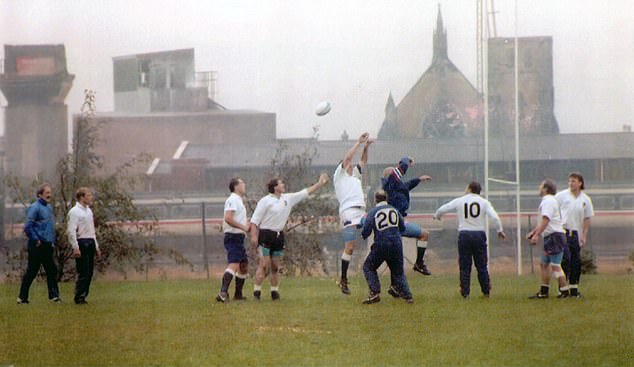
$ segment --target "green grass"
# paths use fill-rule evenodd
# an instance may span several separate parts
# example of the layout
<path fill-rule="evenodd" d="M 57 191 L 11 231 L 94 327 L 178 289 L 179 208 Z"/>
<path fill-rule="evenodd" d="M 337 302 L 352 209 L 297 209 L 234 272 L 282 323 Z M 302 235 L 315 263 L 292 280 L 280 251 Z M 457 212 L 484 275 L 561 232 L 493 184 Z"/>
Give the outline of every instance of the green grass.
<path fill-rule="evenodd" d="M 260 303 L 252 299 L 241 303 L 219 304 L 213 301 L 220 279 L 210 281 L 94 282 L 88 306 L 72 305 L 72 284 L 62 284 L 63 305 L 48 303 L 44 282 L 37 283 L 31 288 L 31 305 L 15 305 L 18 285 L 0 285 L 0 365 L 31 366 L 212 366 L 216 365 L 237 366 L 530 366 L 632 366 L 634 353 L 634 276 L 584 276 L 582 282 L 585 298 L 580 300 L 528 300 L 527 296 L 537 291 L 538 277 L 493 276 L 493 294 L 489 300 L 481 298 L 474 278 L 471 300 L 462 300 L 457 293 L 457 275 L 424 277 L 412 274 L 408 277 L 417 303 L 409 305 L 384 293 L 381 303 L 369 306 L 359 304 L 368 289 L 361 276 L 352 280 L 353 296 L 342 296 L 331 279 L 282 279 L 281 302 L 272 303 L 267 292 Z M 252 283 L 249 279 L 246 287 L 250 296 Z"/>

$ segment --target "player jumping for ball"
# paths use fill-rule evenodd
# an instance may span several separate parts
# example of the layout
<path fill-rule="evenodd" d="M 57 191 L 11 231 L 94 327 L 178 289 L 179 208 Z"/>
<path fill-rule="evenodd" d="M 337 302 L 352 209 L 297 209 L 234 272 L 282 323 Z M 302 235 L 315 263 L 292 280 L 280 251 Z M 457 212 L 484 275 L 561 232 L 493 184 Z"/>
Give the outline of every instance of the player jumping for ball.
<path fill-rule="evenodd" d="M 408 181 L 403 180 L 408 168 L 413 165 L 413 159 L 409 157 L 404 157 L 399 162 L 397 167 L 389 167 L 384 170 L 384 176 L 382 179 L 382 186 L 387 195 L 388 203 L 397 209 L 401 215 L 406 218 L 410 203 L 410 197 L 409 192 L 413 189 L 422 181 L 430 181 L 432 178 L 426 174 Z M 425 231 L 417 224 L 413 222 L 405 222 L 406 228 L 402 235 L 406 237 L 417 239 L 417 257 L 413 270 L 421 273 L 425 275 L 431 275 L 424 261 L 424 256 L 426 251 L 429 232 Z"/>
<path fill-rule="evenodd" d="M 338 164 L 333 177 L 333 182 L 335 187 L 335 191 L 339 204 L 339 214 L 341 223 L 343 227 L 342 234 L 345 248 L 341 257 L 341 277 L 339 281 L 339 286 L 344 294 L 348 295 L 350 292 L 348 285 L 347 272 L 354 248 L 355 242 L 360 236 L 362 218 L 365 214 L 365 202 L 361 179 L 363 171 L 367 163 L 368 157 L 368 149 L 372 142 L 369 138 L 369 134 L 365 132 L 358 139 L 345 155 L 343 160 Z M 364 145 L 360 161 L 355 166 L 353 159 L 357 150 L 362 145 Z"/>

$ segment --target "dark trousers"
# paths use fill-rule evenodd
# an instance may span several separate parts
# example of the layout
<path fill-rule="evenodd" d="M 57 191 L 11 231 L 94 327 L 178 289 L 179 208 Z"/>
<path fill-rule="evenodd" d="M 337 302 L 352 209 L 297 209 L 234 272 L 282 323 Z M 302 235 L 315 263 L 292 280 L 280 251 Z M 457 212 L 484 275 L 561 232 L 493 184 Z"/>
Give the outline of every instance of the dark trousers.
<path fill-rule="evenodd" d="M 28 300 L 29 296 L 29 290 L 32 283 L 39 271 L 41 266 L 43 266 L 47 277 L 48 294 L 49 300 L 60 296 L 57 281 L 57 268 L 53 259 L 53 245 L 49 242 L 42 242 L 38 245 L 36 245 L 36 241 L 29 240 L 27 245 L 28 253 L 28 262 L 26 271 L 23 277 L 20 289 L 19 298 L 22 300 Z"/>
<path fill-rule="evenodd" d="M 490 288 L 490 281 L 487 264 L 488 264 L 486 234 L 482 231 L 459 231 L 458 247 L 459 257 L 460 279 L 461 295 L 466 296 L 470 294 L 470 280 L 472 263 L 474 263 L 478 273 L 478 278 L 483 294 L 489 294 Z"/>
<path fill-rule="evenodd" d="M 570 284 L 578 284 L 581 273 L 581 248 L 579 244 L 578 232 L 574 231 L 566 230 L 566 246 L 564 246 L 564 252 L 562 262 L 562 268 Z"/>
<path fill-rule="evenodd" d="M 79 248 L 81 253 L 80 257 L 75 259 L 77 272 L 77 277 L 74 300 L 77 301 L 85 300 L 89 293 L 90 284 L 93 276 L 94 266 L 94 259 L 96 250 L 95 241 L 92 239 L 78 239 Z"/>
<path fill-rule="evenodd" d="M 381 288 L 377 270 L 383 262 L 386 262 L 390 270 L 394 285 L 398 287 L 402 294 L 407 298 L 412 296 L 405 276 L 404 269 L 402 243 L 394 243 L 380 244 L 376 243 L 371 246 L 371 250 L 366 259 L 363 266 L 364 274 L 370 289 L 374 293 L 380 293 Z"/>

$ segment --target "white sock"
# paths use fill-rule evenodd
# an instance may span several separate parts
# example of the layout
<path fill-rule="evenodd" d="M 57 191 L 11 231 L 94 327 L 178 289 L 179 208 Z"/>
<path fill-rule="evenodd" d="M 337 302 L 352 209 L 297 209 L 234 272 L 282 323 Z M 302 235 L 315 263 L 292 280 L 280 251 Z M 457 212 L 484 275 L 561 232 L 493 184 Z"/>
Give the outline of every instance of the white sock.
<path fill-rule="evenodd" d="M 254 291 L 261 291 L 261 285 L 254 284 Z"/>
<path fill-rule="evenodd" d="M 417 247 L 426 248 L 427 248 L 428 241 L 417 241 Z"/>
<path fill-rule="evenodd" d="M 279 286 L 271 286 L 271 292 L 275 291 L 279 291 Z"/>

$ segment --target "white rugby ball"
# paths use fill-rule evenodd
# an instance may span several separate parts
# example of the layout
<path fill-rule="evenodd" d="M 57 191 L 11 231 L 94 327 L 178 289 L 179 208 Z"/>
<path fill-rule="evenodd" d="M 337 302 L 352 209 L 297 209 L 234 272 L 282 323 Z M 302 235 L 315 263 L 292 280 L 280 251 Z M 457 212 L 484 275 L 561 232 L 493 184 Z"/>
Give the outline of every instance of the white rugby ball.
<path fill-rule="evenodd" d="M 330 102 L 328 101 L 321 101 L 316 107 L 315 112 L 317 116 L 323 116 L 329 113 L 330 112 L 332 107 Z"/>

